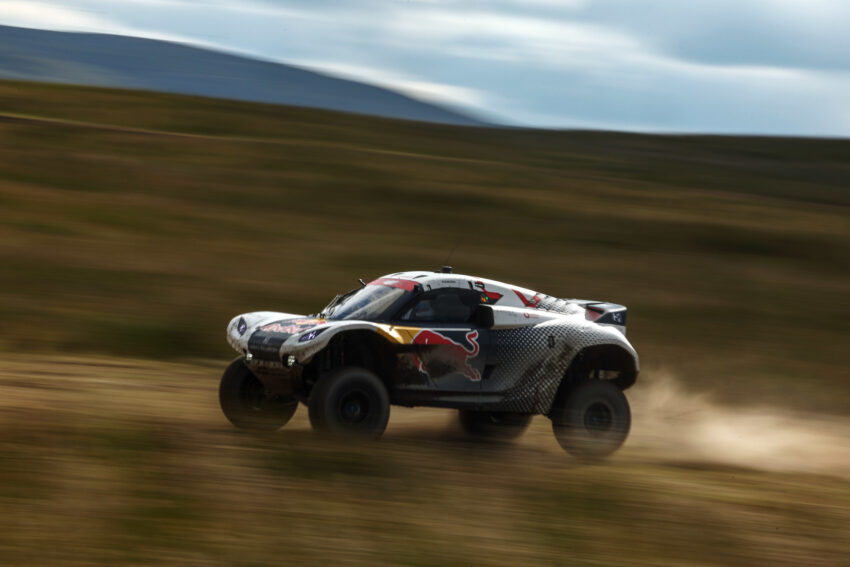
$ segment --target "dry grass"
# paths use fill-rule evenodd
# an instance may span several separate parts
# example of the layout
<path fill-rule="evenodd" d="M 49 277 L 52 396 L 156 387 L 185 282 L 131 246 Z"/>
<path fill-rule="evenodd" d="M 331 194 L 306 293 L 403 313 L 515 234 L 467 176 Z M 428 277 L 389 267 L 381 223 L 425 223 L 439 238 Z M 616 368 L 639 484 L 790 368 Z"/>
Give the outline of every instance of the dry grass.
<path fill-rule="evenodd" d="M 310 312 L 356 281 L 396 270 L 439 266 L 454 248 L 451 262 L 461 271 L 512 281 L 555 295 L 607 299 L 631 308 L 630 336 L 646 362 L 666 365 L 693 389 L 712 390 L 735 403 L 776 403 L 843 414 L 850 410 L 847 365 L 838 345 L 850 334 L 846 316 L 850 285 L 850 142 L 841 140 L 690 137 L 460 128 L 383 120 L 299 109 L 155 94 L 0 82 L 0 226 L 0 351 L 94 352 L 153 357 L 229 356 L 220 332 L 234 313 L 258 309 Z"/>

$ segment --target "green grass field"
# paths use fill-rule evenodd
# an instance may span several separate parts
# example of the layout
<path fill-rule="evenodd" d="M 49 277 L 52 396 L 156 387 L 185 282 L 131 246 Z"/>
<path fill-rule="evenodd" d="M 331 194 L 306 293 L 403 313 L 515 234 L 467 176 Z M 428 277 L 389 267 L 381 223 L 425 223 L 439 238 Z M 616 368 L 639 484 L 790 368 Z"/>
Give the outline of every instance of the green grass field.
<path fill-rule="evenodd" d="M 839 565 L 850 555 L 850 493 L 846 450 L 827 468 L 831 449 L 850 433 L 850 376 L 846 359 L 850 300 L 850 141 L 459 128 L 264 105 L 136 92 L 0 81 L 0 511 L 0 564 L 79 565 L 95 564 L 250 565 L 305 563 L 437 565 Z M 455 270 L 517 283 L 552 295 L 607 300 L 629 306 L 629 338 L 642 356 L 633 437 L 609 464 L 581 467 L 559 451 L 542 417 L 516 446 L 476 446 L 446 432 L 447 414 L 416 410 L 394 413 L 386 441 L 369 447 L 349 447 L 312 437 L 302 408 L 292 428 L 258 439 L 233 432 L 216 409 L 217 378 L 232 354 L 224 341 L 224 325 L 236 313 L 264 309 L 310 313 L 362 279 L 406 269 L 438 268 L 450 256 Z M 760 435 L 780 431 L 815 451 L 797 453 L 789 442 L 766 446 Z M 672 380 L 680 393 L 661 407 L 652 403 L 663 380 Z M 713 420 L 690 423 L 686 439 L 677 416 L 694 411 Z M 741 429 L 703 441 L 721 419 Z M 671 418 L 650 427 L 644 421 L 660 413 Z M 706 393 L 709 406 L 689 406 Z"/>

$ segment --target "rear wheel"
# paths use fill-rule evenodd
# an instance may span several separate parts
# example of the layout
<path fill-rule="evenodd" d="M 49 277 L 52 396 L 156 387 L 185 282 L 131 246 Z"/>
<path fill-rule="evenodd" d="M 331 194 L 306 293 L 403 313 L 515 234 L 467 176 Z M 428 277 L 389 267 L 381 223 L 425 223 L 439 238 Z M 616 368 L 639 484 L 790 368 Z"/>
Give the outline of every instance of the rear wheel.
<path fill-rule="evenodd" d="M 529 425 L 533 416 L 529 414 L 506 412 L 499 412 L 459 410 L 459 416 L 461 425 L 468 434 L 478 437 L 492 439 L 514 439 L 523 434 Z"/>
<path fill-rule="evenodd" d="M 630 428 L 630 411 L 627 399 L 619 388 L 611 382 L 599 380 L 590 380 L 580 384 L 557 400 L 550 416 L 552 420 L 554 434 L 560 445 L 571 454 L 578 457 L 593 458 L 606 457 L 618 449 L 626 439 Z"/>
<path fill-rule="evenodd" d="M 309 405 L 309 415 L 311 424 L 315 429 L 337 435 L 369 439 L 377 439 L 383 434 L 388 422 L 390 410 L 389 396 L 383 382 L 372 372 L 363 368 L 345 367 L 320 378 L 311 394 Z"/>
<path fill-rule="evenodd" d="M 268 394 L 263 384 L 244 363 L 244 359 L 238 358 L 231 363 L 225 371 L 220 382 L 219 395 L 220 404 L 224 414 L 231 423 L 238 428 L 262 431 L 274 431 L 286 424 L 297 410 L 298 402 L 294 399 L 285 399 Z"/>

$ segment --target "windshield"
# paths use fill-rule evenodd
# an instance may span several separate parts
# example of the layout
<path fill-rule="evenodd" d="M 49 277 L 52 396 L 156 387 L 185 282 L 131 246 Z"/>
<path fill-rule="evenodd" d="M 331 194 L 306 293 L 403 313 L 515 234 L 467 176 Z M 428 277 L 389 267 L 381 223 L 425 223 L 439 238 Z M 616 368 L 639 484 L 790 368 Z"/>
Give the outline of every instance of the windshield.
<path fill-rule="evenodd" d="M 382 284 L 376 285 L 371 284 L 364 287 L 331 309 L 326 318 L 330 320 L 341 319 L 373 320 L 378 318 L 382 315 L 400 298 L 408 292 L 403 289 Z"/>

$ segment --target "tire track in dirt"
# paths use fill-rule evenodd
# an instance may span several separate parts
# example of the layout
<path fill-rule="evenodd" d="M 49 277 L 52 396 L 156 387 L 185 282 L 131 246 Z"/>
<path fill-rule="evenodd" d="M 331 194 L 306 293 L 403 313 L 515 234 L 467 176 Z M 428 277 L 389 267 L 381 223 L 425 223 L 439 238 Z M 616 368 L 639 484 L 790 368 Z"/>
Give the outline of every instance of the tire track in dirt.
<path fill-rule="evenodd" d="M 850 418 L 800 413 L 773 407 L 731 407 L 714 402 L 710 395 L 689 393 L 671 374 L 655 373 L 626 392 L 632 407 L 632 429 L 624 446 L 610 461 L 667 462 L 731 466 L 775 472 L 822 474 L 850 478 Z M 94 358 L 52 358 L 35 362 L 16 357 L 0 362 L 0 418 L 26 412 L 68 412 L 86 417 L 115 412 L 123 419 L 140 419 L 179 423 L 180 427 L 215 428 L 229 427 L 217 406 L 217 391 L 220 369 L 210 361 L 197 364 L 162 363 L 150 361 Z M 389 443 L 457 446 L 469 443 L 459 428 L 455 412 L 441 409 L 393 407 L 385 438 Z M 536 416 L 525 435 L 513 443 L 518 457 L 547 460 L 566 456 L 555 441 L 548 418 Z M 301 407 L 282 433 L 291 431 L 301 438 L 310 429 L 306 408 Z"/>

